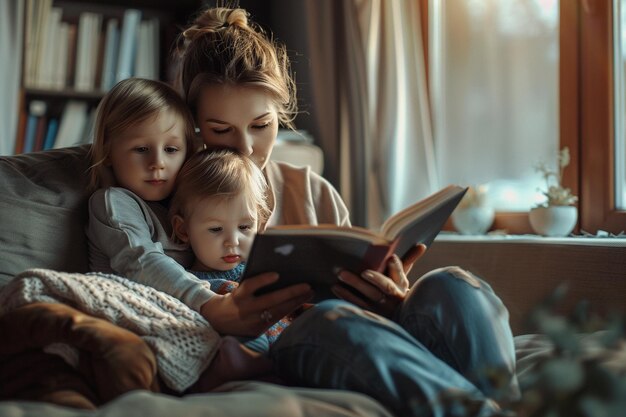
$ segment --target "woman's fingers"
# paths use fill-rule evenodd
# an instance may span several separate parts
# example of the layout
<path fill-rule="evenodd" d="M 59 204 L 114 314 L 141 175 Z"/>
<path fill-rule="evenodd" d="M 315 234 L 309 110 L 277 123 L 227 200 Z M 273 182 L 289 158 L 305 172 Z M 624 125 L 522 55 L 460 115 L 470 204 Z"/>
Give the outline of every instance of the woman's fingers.
<path fill-rule="evenodd" d="M 400 277 L 395 278 L 391 278 L 379 272 L 369 270 L 364 272 L 361 276 L 365 279 L 373 285 L 383 294 L 387 296 L 403 298 L 408 287 L 408 282 L 402 271 L 401 273 L 395 272 L 395 266 L 390 269 L 390 275 L 394 276 L 400 273 Z M 400 282 L 395 282 L 396 278 Z"/>
<path fill-rule="evenodd" d="M 241 309 L 242 315 L 250 320 L 261 322 L 263 326 L 274 323 L 297 308 L 304 303 L 310 300 L 313 296 L 313 292 L 309 284 L 298 284 L 273 291 L 263 295 L 255 296 L 254 293 L 259 289 L 276 281 L 278 275 L 274 273 L 268 273 L 253 277 L 245 280 L 233 293 Z"/>
<path fill-rule="evenodd" d="M 369 298 L 373 300 L 378 300 L 381 293 L 388 296 L 403 298 L 409 287 L 409 282 L 404 272 L 402 263 L 395 254 L 387 261 L 387 269 L 389 277 L 379 272 L 371 270 L 366 270 L 362 272 L 361 276 L 363 284 L 367 283 L 371 285 L 359 285 L 356 278 L 350 277 L 351 274 L 347 273 L 344 276 L 350 281 L 349 283 Z M 380 293 L 366 289 L 370 286 L 375 287 Z"/>
<path fill-rule="evenodd" d="M 365 309 L 369 309 L 371 303 L 366 302 L 360 297 L 356 295 L 346 288 L 341 286 L 336 285 L 336 286 L 331 287 L 331 291 L 339 298 L 352 303 L 360 307 Z"/>
<path fill-rule="evenodd" d="M 361 277 L 349 271 L 343 270 L 338 275 L 339 280 L 346 285 L 355 289 L 365 297 L 366 299 L 371 301 L 380 299 L 386 293 L 381 289 L 379 289 L 375 282 L 371 282 L 369 278 L 365 278 L 365 276 L 374 271 L 369 270 L 365 271 L 364 272 Z"/>
<path fill-rule="evenodd" d="M 344 300 L 352 303 L 366 310 L 372 311 L 386 317 L 392 317 L 401 299 L 396 297 L 387 296 L 379 290 L 375 290 L 377 295 L 375 297 L 364 298 L 357 295 L 347 288 L 337 285 L 331 288 L 332 292 L 338 297 Z"/>
<path fill-rule="evenodd" d="M 401 260 L 394 254 L 388 261 L 387 268 L 389 276 L 395 285 L 395 288 L 389 288 L 388 294 L 398 296 L 407 292 L 409 288 L 409 282 L 404 269 L 404 266 Z"/>
<path fill-rule="evenodd" d="M 403 267 L 405 274 L 408 274 L 417 260 L 424 254 L 427 248 L 425 244 L 418 244 L 409 250 L 409 251 L 405 256 L 402 261 Z"/>

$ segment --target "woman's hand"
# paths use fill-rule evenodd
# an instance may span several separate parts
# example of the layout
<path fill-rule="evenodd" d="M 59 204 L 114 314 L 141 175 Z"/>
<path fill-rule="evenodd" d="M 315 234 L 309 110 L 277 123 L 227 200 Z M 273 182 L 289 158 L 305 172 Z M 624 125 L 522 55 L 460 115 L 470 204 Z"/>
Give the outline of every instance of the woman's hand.
<path fill-rule="evenodd" d="M 357 290 L 363 297 L 359 296 L 342 286 L 334 286 L 332 290 L 334 294 L 343 299 L 366 309 L 373 311 L 386 317 L 391 317 L 400 303 L 404 300 L 409 289 L 409 283 L 407 276 L 415 262 L 422 256 L 426 249 L 426 245 L 420 244 L 412 248 L 402 262 L 395 254 L 389 259 L 387 265 L 387 275 L 371 270 L 366 270 L 359 276 L 348 271 L 341 271 L 338 278 L 345 284 Z"/>
<path fill-rule="evenodd" d="M 274 282 L 279 278 L 277 273 L 266 273 L 244 280 L 233 292 L 222 295 L 213 295 L 201 308 L 200 313 L 218 333 L 236 336 L 257 336 L 284 317 L 312 298 L 313 293 L 309 284 L 298 284 L 259 296 L 254 295 L 256 290 Z"/>

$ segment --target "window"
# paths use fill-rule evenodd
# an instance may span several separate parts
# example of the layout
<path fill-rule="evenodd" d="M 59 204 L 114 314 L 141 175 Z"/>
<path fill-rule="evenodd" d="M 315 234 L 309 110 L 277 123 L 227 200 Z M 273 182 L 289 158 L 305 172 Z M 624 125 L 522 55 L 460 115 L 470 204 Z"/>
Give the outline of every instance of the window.
<path fill-rule="evenodd" d="M 430 0 L 420 3 L 427 8 L 429 78 L 435 139 L 440 160 L 442 182 L 490 183 L 493 203 L 499 211 L 494 227 L 508 229 L 511 233 L 530 232 L 526 211 L 537 202 L 537 187 L 543 186 L 533 167 L 540 161 L 556 163 L 556 152 L 563 146 L 570 147 L 571 165 L 565 170 L 564 182 L 579 198 L 579 227 L 593 233 L 601 229 L 619 234 L 626 226 L 626 173 L 626 47 L 621 40 L 626 37 L 626 0 L 445 0 Z"/>
<path fill-rule="evenodd" d="M 542 177 L 534 168 L 540 162 L 556 164 L 558 145 L 558 85 L 559 47 L 558 2 L 554 0 L 465 0 L 461 1 L 435 0 L 431 11 L 430 80 L 437 162 L 441 182 L 471 185 L 486 184 L 491 204 L 496 210 L 525 212 L 545 199 L 539 190 L 544 186 Z"/>

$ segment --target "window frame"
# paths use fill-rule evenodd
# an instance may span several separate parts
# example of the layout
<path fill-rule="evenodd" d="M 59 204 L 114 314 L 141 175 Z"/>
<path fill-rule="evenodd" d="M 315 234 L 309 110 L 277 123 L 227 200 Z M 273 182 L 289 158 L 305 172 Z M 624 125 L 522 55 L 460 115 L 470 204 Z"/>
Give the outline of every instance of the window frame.
<path fill-rule="evenodd" d="M 613 90 L 613 0 L 583 0 L 575 3 L 580 23 L 578 27 L 580 43 L 578 67 L 579 92 L 578 96 L 579 108 L 579 166 L 580 228 L 595 233 L 598 229 L 618 234 L 626 228 L 626 211 L 618 210 L 615 203 L 614 97 Z M 561 143 L 568 139 L 561 133 Z"/>

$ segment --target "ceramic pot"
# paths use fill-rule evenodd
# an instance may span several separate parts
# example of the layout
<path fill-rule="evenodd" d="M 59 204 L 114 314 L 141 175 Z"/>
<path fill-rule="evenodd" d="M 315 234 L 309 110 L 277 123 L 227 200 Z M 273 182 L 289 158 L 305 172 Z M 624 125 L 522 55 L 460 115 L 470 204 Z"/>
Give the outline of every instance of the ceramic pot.
<path fill-rule="evenodd" d="M 455 228 L 459 233 L 467 235 L 478 234 L 483 234 L 489 230 L 493 222 L 495 213 L 493 207 L 483 206 L 472 206 L 468 207 L 458 208 L 452 213 L 452 222 Z"/>
<path fill-rule="evenodd" d="M 569 235 L 576 225 L 578 213 L 576 206 L 550 206 L 548 207 L 537 207 L 530 210 L 529 215 L 530 223 L 535 233 L 545 236 L 552 237 L 561 237 Z"/>

